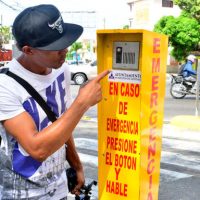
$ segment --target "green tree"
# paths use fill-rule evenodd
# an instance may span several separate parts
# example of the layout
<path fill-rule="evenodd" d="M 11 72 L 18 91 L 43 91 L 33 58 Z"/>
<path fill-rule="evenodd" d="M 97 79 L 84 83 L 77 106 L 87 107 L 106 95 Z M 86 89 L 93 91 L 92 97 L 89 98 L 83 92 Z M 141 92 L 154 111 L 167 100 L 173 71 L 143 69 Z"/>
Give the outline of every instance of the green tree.
<path fill-rule="evenodd" d="M 0 49 L 2 46 L 2 44 L 7 43 L 9 43 L 10 37 L 11 39 L 10 27 L 6 26 L 1 26 L 0 29 Z"/>
<path fill-rule="evenodd" d="M 172 48 L 173 49 L 171 53 L 178 61 L 182 61 L 190 52 L 198 49 L 198 45 L 200 41 L 200 25 L 196 19 L 187 17 L 186 15 L 182 15 L 176 18 L 172 16 L 165 16 L 160 19 L 156 24 L 154 27 L 154 31 L 156 32 L 165 34 L 169 36 L 169 44 Z"/>
<path fill-rule="evenodd" d="M 129 29 L 129 25 L 124 25 L 123 28 L 125 30 Z"/>
<path fill-rule="evenodd" d="M 69 52 L 70 54 L 75 53 L 76 57 L 76 62 L 78 65 L 78 51 L 80 48 L 81 50 L 83 46 L 81 42 L 77 42 L 73 43 L 71 47 Z"/>
<path fill-rule="evenodd" d="M 180 7 L 180 9 L 188 13 L 191 17 L 195 18 L 199 23 L 200 21 L 200 0 L 174 0 L 174 3 Z"/>
<path fill-rule="evenodd" d="M 86 45 L 87 50 L 90 51 L 91 47 L 91 45 L 89 41 Z"/>

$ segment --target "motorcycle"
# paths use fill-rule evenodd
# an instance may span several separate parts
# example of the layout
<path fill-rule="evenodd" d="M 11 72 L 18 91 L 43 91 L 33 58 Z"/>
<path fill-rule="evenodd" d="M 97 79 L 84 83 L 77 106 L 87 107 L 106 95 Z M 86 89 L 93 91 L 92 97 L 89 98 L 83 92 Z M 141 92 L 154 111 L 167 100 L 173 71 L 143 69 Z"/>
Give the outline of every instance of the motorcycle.
<path fill-rule="evenodd" d="M 181 75 L 177 75 L 171 74 L 171 82 L 170 93 L 173 98 L 177 99 L 181 99 L 185 97 L 187 95 L 195 95 L 196 93 L 196 91 L 191 89 L 194 87 L 196 81 L 195 79 L 191 80 L 189 80 L 186 78 L 185 78 Z"/>

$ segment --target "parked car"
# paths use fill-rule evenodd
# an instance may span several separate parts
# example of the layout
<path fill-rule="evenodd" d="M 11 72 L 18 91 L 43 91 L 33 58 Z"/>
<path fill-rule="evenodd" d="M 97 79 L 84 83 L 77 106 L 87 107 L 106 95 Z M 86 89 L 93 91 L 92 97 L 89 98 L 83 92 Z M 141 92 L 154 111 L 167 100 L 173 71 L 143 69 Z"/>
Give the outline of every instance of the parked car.
<path fill-rule="evenodd" d="M 75 84 L 80 85 L 84 83 L 88 80 L 90 80 L 95 77 L 96 77 L 97 73 L 97 62 L 96 60 L 92 62 L 87 64 L 71 65 L 69 65 L 70 70 L 71 74 L 71 80 L 75 82 Z"/>
<path fill-rule="evenodd" d="M 75 60 L 67 60 L 67 64 L 72 65 L 76 65 L 77 63 L 77 61 Z M 81 60 L 78 60 L 78 64 L 83 64 L 85 63 Z"/>

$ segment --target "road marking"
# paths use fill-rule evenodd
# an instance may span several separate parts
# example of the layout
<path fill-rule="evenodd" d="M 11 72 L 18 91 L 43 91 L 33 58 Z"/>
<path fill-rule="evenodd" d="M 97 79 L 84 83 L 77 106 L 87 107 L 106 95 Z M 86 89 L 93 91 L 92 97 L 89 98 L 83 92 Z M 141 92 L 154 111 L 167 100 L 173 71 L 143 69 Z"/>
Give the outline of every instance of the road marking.
<path fill-rule="evenodd" d="M 91 120 L 91 117 L 84 115 L 82 118 L 82 120 Z"/>
<path fill-rule="evenodd" d="M 162 151 L 161 154 L 161 163 L 167 163 L 179 166 L 185 167 L 192 170 L 198 170 L 200 173 L 200 159 L 197 158 L 191 155 L 192 156 L 186 156 L 182 154 L 178 153 Z"/>
<path fill-rule="evenodd" d="M 170 170 L 165 169 L 161 169 L 160 171 L 161 173 L 161 177 L 164 177 L 165 175 L 165 179 L 169 179 L 168 180 L 172 181 L 183 178 L 191 177 L 192 175 L 186 173 L 182 173 Z M 78 153 L 82 163 L 92 165 L 97 168 L 98 168 L 98 158 L 97 156 L 87 155 L 89 154 Z M 179 163 L 178 165 L 177 164 L 177 162 L 173 162 L 169 158 L 167 163 L 172 164 L 176 164 L 174 165 L 180 166 L 186 166 L 191 169 L 195 169 L 196 171 L 197 167 L 199 169 L 198 167 L 189 166 L 185 164 L 184 165 Z M 164 161 L 166 164 L 166 160 L 165 158 Z M 189 164 L 189 161 L 188 162 Z"/>
<path fill-rule="evenodd" d="M 87 155 L 89 154 L 84 154 L 79 152 L 78 154 L 80 158 L 81 162 L 87 164 L 95 166 L 93 167 L 98 167 L 98 157 L 97 156 Z"/>
<path fill-rule="evenodd" d="M 200 142 L 200 138 L 199 135 L 200 135 L 199 131 L 190 130 L 188 129 L 182 129 L 179 127 L 174 126 L 169 124 L 163 124 L 163 130 L 162 134 L 164 138 L 179 139 L 189 141 L 193 141 Z"/>
<path fill-rule="evenodd" d="M 168 181 L 172 181 L 184 178 L 187 178 L 193 176 L 188 174 L 178 172 L 165 169 L 161 169 L 160 172 L 161 176 L 161 180 L 163 175 L 164 176 L 167 177 Z"/>
<path fill-rule="evenodd" d="M 189 170 L 199 170 L 200 172 L 200 159 L 196 156 L 192 155 L 190 156 L 179 153 L 169 152 L 165 150 L 161 152 L 161 163 L 174 164 L 172 165 L 178 166 L 185 167 Z M 192 150 L 196 152 L 199 152 L 200 150 L 198 142 L 184 141 L 177 140 L 164 138 L 163 141 L 163 145 L 170 148 L 170 147 L 179 150 L 177 149 L 186 150 L 191 150 L 191 145 L 193 146 Z M 171 170 L 165 169 L 160 169 L 161 182 L 163 179 L 164 181 L 162 182 L 167 182 L 177 180 L 183 178 L 187 178 L 193 176 L 193 175 L 187 173 L 183 173 Z M 98 142 L 96 139 L 82 138 L 75 138 L 75 144 L 77 148 L 85 149 L 87 150 L 98 151 Z M 78 153 L 82 162 L 83 163 L 87 165 L 91 165 L 97 168 L 98 168 L 98 157 L 93 155 L 90 155 L 82 153 Z"/>
<path fill-rule="evenodd" d="M 88 116 L 84 115 L 81 119 L 81 120 L 86 121 L 97 122 L 97 118 L 92 118 Z"/>
<path fill-rule="evenodd" d="M 98 141 L 96 139 L 80 138 L 74 138 L 75 144 L 77 148 L 87 149 L 88 150 L 98 151 L 97 146 L 98 148 Z"/>
<path fill-rule="evenodd" d="M 168 148 L 172 148 L 181 150 L 185 150 L 189 151 L 198 152 L 200 153 L 200 143 L 198 142 L 189 141 L 174 139 L 168 138 L 164 138 L 162 139 L 163 147 L 167 149 Z"/>

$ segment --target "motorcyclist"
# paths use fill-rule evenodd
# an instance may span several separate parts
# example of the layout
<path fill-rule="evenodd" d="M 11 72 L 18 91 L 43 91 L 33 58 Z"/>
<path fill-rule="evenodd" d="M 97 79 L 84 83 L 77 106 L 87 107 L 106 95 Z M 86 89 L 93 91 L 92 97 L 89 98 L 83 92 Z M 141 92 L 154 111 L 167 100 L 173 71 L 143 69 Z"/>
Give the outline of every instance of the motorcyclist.
<path fill-rule="evenodd" d="M 185 79 L 185 80 L 193 82 L 195 82 L 195 83 L 192 89 L 191 90 L 192 93 L 195 93 L 196 91 L 196 77 L 197 73 L 196 70 L 194 70 L 192 66 L 195 61 L 196 57 L 197 56 L 191 55 L 190 54 L 187 58 L 187 60 L 182 72 L 182 74 Z"/>
<path fill-rule="evenodd" d="M 193 55 L 189 55 L 187 58 L 187 60 L 182 72 L 183 77 L 187 80 L 196 81 L 196 77 L 197 73 L 196 70 L 194 70 L 192 66 L 195 61 L 196 57 Z"/>

